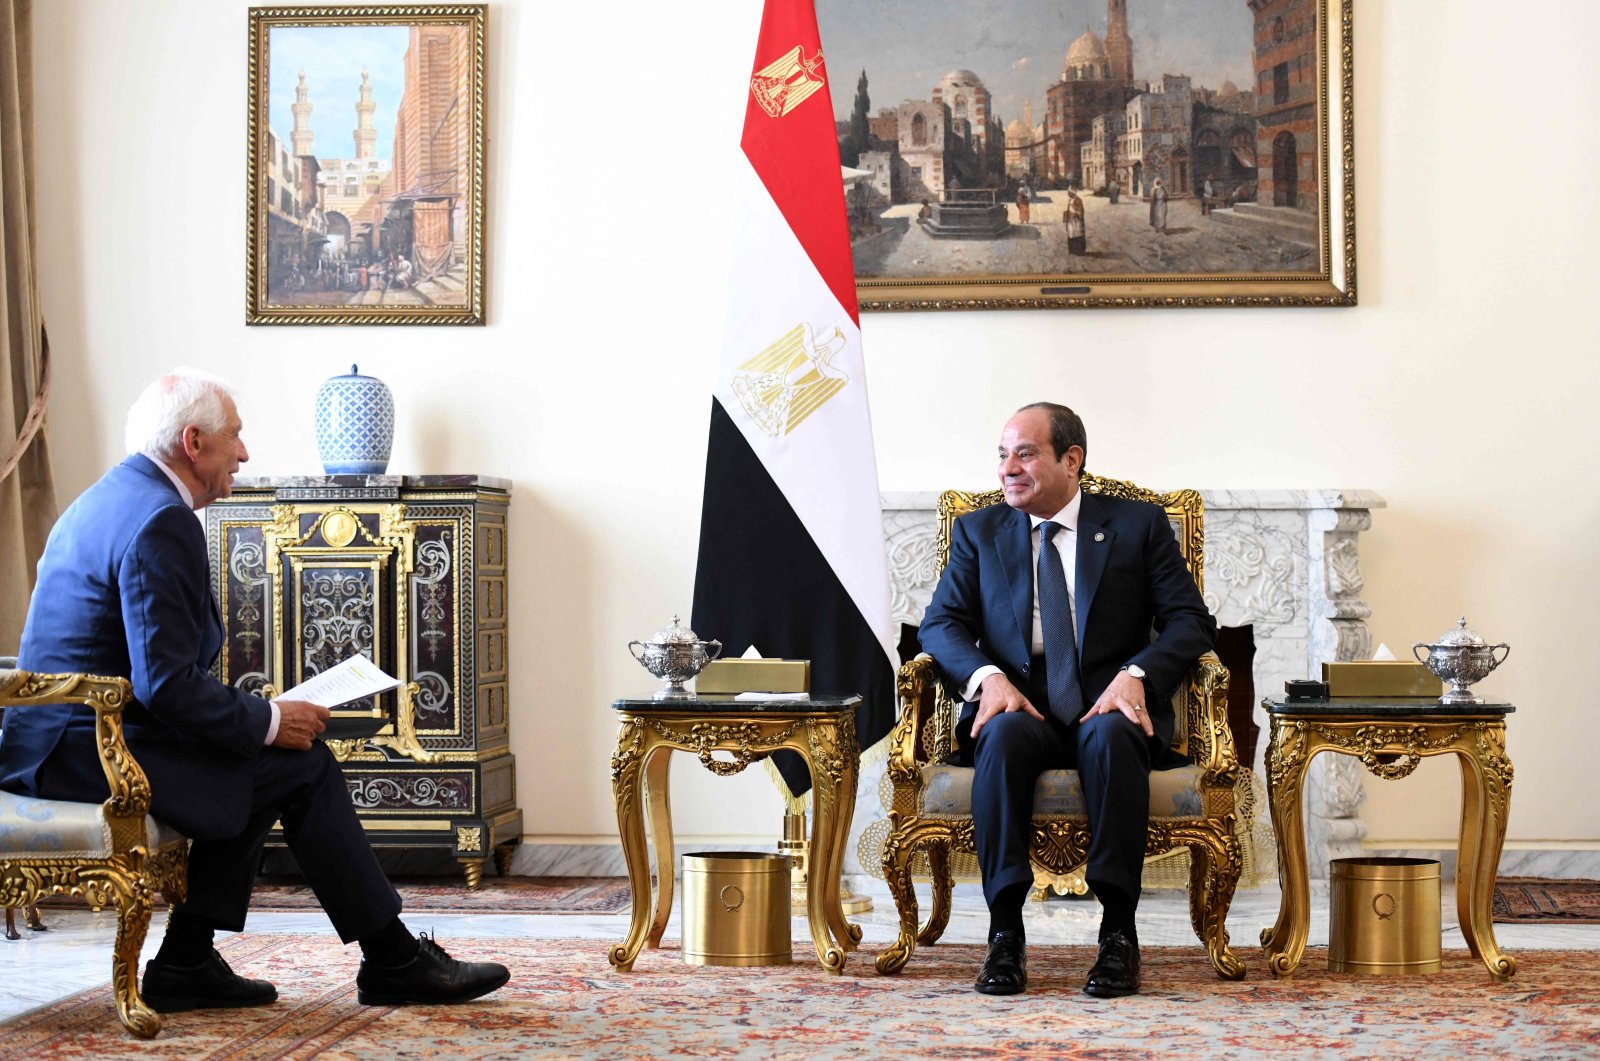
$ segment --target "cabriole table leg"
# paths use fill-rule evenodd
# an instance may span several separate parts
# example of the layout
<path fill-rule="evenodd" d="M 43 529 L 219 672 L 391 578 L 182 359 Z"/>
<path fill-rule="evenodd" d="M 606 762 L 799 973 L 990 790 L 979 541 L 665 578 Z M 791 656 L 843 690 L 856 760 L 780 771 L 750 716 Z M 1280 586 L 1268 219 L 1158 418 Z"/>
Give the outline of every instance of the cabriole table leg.
<path fill-rule="evenodd" d="M 1479 748 L 1459 751 L 1463 776 L 1463 807 L 1457 873 L 1457 902 L 1461 929 L 1473 954 L 1482 959 L 1494 980 L 1505 981 L 1516 975 L 1516 959 L 1501 952 L 1495 939 L 1491 912 L 1494 884 L 1505 836 L 1512 776 L 1511 765 L 1504 755 L 1504 727 L 1486 727 L 1479 737 Z"/>
<path fill-rule="evenodd" d="M 1274 926 L 1262 932 L 1262 942 L 1271 972 L 1278 977 L 1291 976 L 1303 956 L 1309 932 L 1309 891 L 1307 861 L 1301 801 L 1305 772 L 1317 748 L 1297 724 L 1284 724 L 1274 717 L 1267 764 L 1271 797 L 1271 817 L 1278 844 L 1280 881 L 1282 892 L 1278 917 Z"/>
<path fill-rule="evenodd" d="M 668 770 L 673 750 L 669 745 L 654 750 L 645 768 L 645 786 L 650 815 L 651 838 L 655 854 L 654 861 L 656 888 L 653 917 L 646 942 L 653 949 L 658 948 L 672 911 L 674 890 L 675 856 L 671 820 Z"/>
<path fill-rule="evenodd" d="M 611 948 L 607 958 L 617 971 L 629 971 L 646 937 L 651 917 L 650 867 L 645 835 L 644 808 L 640 783 L 644 758 L 648 751 L 645 726 L 636 719 L 624 715 L 620 724 L 617 750 L 612 757 L 613 788 L 621 842 L 627 866 L 631 892 L 633 898 L 629 931 L 624 942 Z"/>

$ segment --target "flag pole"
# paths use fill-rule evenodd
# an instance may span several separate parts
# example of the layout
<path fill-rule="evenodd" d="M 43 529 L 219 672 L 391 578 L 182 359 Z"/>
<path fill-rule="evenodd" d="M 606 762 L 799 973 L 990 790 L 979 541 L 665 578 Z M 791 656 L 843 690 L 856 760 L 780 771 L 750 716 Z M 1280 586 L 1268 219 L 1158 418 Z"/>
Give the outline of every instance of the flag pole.
<path fill-rule="evenodd" d="M 809 887 L 807 819 L 804 811 L 785 811 L 782 838 L 777 845 L 779 853 L 789 855 L 791 862 L 791 911 L 799 915 L 809 911 L 808 898 Z M 872 897 L 854 894 L 845 883 L 845 877 L 841 873 L 840 894 L 840 905 L 843 913 L 847 916 L 868 912 L 873 909 Z"/>

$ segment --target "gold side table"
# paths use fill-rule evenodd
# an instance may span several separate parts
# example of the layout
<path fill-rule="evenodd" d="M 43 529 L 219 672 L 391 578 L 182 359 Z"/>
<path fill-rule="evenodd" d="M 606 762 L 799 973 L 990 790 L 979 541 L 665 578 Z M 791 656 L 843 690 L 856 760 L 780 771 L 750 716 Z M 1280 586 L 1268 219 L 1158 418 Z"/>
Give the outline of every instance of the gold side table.
<path fill-rule="evenodd" d="M 1462 933 L 1473 956 L 1482 960 L 1496 982 L 1515 975 L 1516 960 L 1498 950 L 1490 913 L 1495 879 L 1504 840 L 1514 770 L 1505 750 L 1505 716 L 1516 709 L 1510 704 L 1445 704 L 1432 700 L 1338 698 L 1321 700 L 1265 700 L 1262 704 L 1272 723 L 1266 761 L 1268 793 L 1278 848 L 1282 897 L 1277 922 L 1260 934 L 1270 970 L 1278 977 L 1291 976 L 1303 956 L 1309 929 L 1309 892 L 1301 801 L 1304 778 L 1311 759 L 1322 750 L 1357 756 L 1370 772 L 1389 781 L 1410 776 L 1423 756 L 1454 754 L 1462 761 L 1463 793 L 1457 872 L 1457 905 Z"/>
<path fill-rule="evenodd" d="M 624 942 L 611 948 L 608 961 L 619 971 L 630 970 L 643 944 L 658 947 L 672 909 L 674 854 L 668 795 L 668 767 L 673 750 L 693 752 L 703 766 L 720 776 L 734 775 L 766 753 L 785 748 L 802 755 L 811 771 L 813 824 L 808 859 L 808 921 L 819 961 L 830 974 L 842 972 L 848 951 L 856 949 L 863 931 L 845 919 L 840 900 L 840 875 L 855 801 L 859 755 L 854 716 L 860 695 L 815 695 L 805 700 L 748 701 L 727 696 L 614 700 L 620 726 L 611 768 L 618 822 L 633 898 L 630 929 Z M 656 891 L 651 903 L 651 866 L 645 832 L 647 810 L 655 852 Z"/>

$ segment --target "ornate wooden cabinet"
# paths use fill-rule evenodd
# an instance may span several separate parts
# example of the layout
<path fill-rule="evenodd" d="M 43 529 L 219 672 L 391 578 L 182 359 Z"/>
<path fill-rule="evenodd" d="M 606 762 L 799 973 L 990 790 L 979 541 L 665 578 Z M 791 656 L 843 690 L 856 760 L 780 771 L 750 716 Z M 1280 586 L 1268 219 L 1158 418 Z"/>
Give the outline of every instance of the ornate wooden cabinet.
<path fill-rule="evenodd" d="M 375 846 L 382 848 L 446 848 L 463 863 L 469 887 L 477 887 L 491 854 L 503 873 L 522 830 L 508 730 L 507 635 L 507 532 L 509 481 L 474 475 L 385 476 L 344 475 L 324 477 L 239 478 L 230 497 L 206 509 L 206 528 L 214 589 L 226 629 L 217 673 L 226 684 L 271 696 L 359 652 L 401 680 L 400 689 L 341 709 L 336 715 L 383 714 L 388 720 L 374 737 L 328 742 L 345 770 L 353 801 Z"/>

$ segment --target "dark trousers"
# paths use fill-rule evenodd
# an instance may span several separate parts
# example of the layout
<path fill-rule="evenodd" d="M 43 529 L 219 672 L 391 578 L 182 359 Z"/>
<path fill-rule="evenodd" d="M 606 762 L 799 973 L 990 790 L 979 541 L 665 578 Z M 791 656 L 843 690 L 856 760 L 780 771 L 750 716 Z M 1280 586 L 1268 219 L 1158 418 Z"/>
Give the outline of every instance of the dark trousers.
<path fill-rule="evenodd" d="M 1150 746 L 1143 732 L 1120 713 L 1096 716 L 1067 726 L 1049 716 L 1043 722 L 1020 711 L 993 716 L 980 730 L 975 744 L 969 736 L 971 718 L 962 721 L 958 730 L 962 760 L 975 767 L 972 801 L 977 851 L 986 899 L 991 905 L 1004 888 L 1034 880 L 1029 851 L 1035 787 L 1040 774 L 1050 769 L 1075 769 L 1079 772 L 1091 836 L 1084 876 L 1092 890 L 1105 891 L 1107 885 L 1137 903 L 1148 831 Z"/>
<path fill-rule="evenodd" d="M 268 748 L 252 761 L 253 795 L 250 817 L 244 830 L 232 837 L 193 841 L 188 862 L 188 899 L 176 909 L 207 919 L 224 930 L 242 931 L 264 841 L 274 823 L 281 820 L 285 841 L 342 941 L 346 943 L 371 935 L 401 913 L 401 900 L 383 872 L 355 812 L 341 768 L 324 744 L 317 741 L 309 752 Z M 60 751 L 40 771 L 41 796 L 48 799 L 104 798 L 84 795 L 65 771 L 50 770 Z M 160 778 L 152 778 L 152 788 L 160 786 Z"/>

